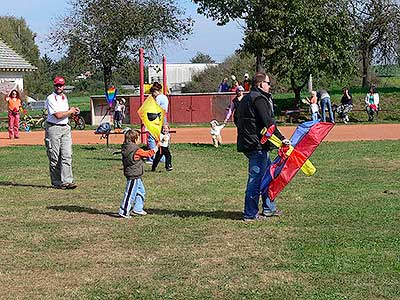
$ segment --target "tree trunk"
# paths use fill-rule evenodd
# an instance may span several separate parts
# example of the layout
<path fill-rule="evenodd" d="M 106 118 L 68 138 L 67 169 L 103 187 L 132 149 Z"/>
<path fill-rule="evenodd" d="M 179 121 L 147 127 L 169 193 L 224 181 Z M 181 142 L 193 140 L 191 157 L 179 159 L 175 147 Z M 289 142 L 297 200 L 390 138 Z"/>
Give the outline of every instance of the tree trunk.
<path fill-rule="evenodd" d="M 112 72 L 111 66 L 109 66 L 103 65 L 103 74 L 104 84 L 105 92 L 107 93 L 108 88 L 111 84 Z"/>
<path fill-rule="evenodd" d="M 291 84 L 292 89 L 295 95 L 294 103 L 293 104 L 296 108 L 300 106 L 301 98 L 301 93 L 302 89 L 306 86 L 308 82 L 308 77 L 302 84 L 298 86 L 297 87 L 295 79 L 292 75 L 290 78 Z"/>
<path fill-rule="evenodd" d="M 368 88 L 369 82 L 369 71 L 370 63 L 369 54 L 368 50 L 363 50 L 362 53 L 362 87 L 364 88 Z"/>
<path fill-rule="evenodd" d="M 257 53 L 256 58 L 256 72 L 261 72 L 263 71 L 262 58 L 262 53 Z"/>

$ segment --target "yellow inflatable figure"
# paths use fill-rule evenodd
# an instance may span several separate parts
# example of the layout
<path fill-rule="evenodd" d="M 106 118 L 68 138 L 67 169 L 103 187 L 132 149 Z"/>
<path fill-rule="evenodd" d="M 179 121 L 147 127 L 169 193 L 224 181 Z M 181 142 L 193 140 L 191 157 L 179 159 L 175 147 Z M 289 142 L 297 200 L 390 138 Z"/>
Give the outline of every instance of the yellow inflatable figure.
<path fill-rule="evenodd" d="M 160 139 L 160 135 L 164 119 L 165 112 L 152 96 L 149 96 L 144 102 L 137 112 L 143 123 L 152 136 L 158 141 Z"/>

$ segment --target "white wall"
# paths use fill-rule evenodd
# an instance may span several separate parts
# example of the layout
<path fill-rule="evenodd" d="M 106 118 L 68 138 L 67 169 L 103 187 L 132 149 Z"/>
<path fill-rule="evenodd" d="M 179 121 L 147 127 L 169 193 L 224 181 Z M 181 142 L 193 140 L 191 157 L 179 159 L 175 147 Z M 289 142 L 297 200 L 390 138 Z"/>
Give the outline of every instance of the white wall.
<path fill-rule="evenodd" d="M 170 89 L 176 90 L 180 90 L 181 85 L 187 83 L 191 81 L 193 76 L 198 73 L 204 70 L 210 66 L 215 66 L 218 64 L 167 64 L 167 84 Z M 156 81 L 162 83 L 163 80 L 162 76 L 163 76 L 162 64 L 151 64 L 148 68 L 148 73 L 149 77 L 148 81 L 150 84 Z"/>
<path fill-rule="evenodd" d="M 5 82 L 10 82 L 15 83 L 18 87 L 19 90 L 23 91 L 23 73 L 21 72 L 0 72 L 0 83 Z"/>

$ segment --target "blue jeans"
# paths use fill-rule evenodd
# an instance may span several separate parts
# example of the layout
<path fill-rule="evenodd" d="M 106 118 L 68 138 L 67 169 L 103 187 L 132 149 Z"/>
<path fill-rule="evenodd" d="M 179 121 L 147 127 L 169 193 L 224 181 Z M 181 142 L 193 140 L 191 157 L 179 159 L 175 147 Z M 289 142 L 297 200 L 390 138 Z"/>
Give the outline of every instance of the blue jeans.
<path fill-rule="evenodd" d="M 246 219 L 251 219 L 256 217 L 258 213 L 258 209 L 260 194 L 260 189 L 261 181 L 267 169 L 271 163 L 268 151 L 264 150 L 257 150 L 244 153 L 249 160 L 248 173 L 249 171 L 247 185 L 245 195 L 245 199 L 243 217 Z M 262 197 L 263 204 L 262 205 L 264 211 L 275 211 L 276 209 L 275 202 L 271 202 L 267 195 Z"/>
<path fill-rule="evenodd" d="M 154 137 L 150 134 L 148 136 L 148 146 L 150 149 L 154 149 L 156 146 L 156 142 Z M 147 159 L 147 161 L 153 162 L 153 161 L 155 157 L 155 155 Z M 165 157 L 166 156 L 162 155 L 160 161 L 164 163 L 165 161 Z"/>
<path fill-rule="evenodd" d="M 334 118 L 331 103 L 330 97 L 326 97 L 321 99 L 321 103 L 322 119 L 323 122 L 326 122 L 326 115 L 325 110 L 327 106 L 329 112 L 330 118 L 330 120 L 333 124 L 334 122 Z"/>
<path fill-rule="evenodd" d="M 133 211 L 138 212 L 142 212 L 143 210 L 145 198 L 145 189 L 141 178 L 137 178 L 132 180 L 128 179 L 127 182 L 123 198 L 120 205 L 119 211 L 119 215 L 129 216 L 133 204 Z"/>
<path fill-rule="evenodd" d="M 314 112 L 313 114 L 312 112 L 312 120 L 314 121 L 318 120 L 318 112 Z"/>

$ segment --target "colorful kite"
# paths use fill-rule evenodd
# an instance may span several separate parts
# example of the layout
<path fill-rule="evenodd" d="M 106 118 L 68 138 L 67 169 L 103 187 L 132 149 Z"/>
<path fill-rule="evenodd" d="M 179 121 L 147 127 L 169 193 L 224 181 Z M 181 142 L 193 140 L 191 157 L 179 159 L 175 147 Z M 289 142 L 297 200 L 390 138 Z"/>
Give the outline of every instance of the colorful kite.
<path fill-rule="evenodd" d="M 110 107 L 111 107 L 113 103 L 116 98 L 118 90 L 113 86 L 111 86 L 107 91 L 105 95 L 108 103 Z"/>
<path fill-rule="evenodd" d="M 291 146 L 283 145 L 279 148 L 278 155 L 267 170 L 262 180 L 261 187 L 261 192 L 264 196 L 267 193 L 272 202 L 277 196 L 290 181 L 298 171 L 301 168 L 306 175 L 312 175 L 315 171 L 314 167 L 308 159 L 333 127 L 334 123 L 322 122 L 318 120 L 301 123 L 298 127 L 297 127 L 290 140 L 291 142 Z M 262 142 L 265 142 L 271 138 L 271 142 L 274 143 L 273 140 L 277 137 L 272 137 L 274 128 L 269 128 L 265 133 Z"/>
<path fill-rule="evenodd" d="M 162 127 L 164 119 L 165 112 L 152 96 L 149 96 L 144 102 L 137 112 L 143 123 L 152 136 L 157 140 L 159 140 Z"/>

